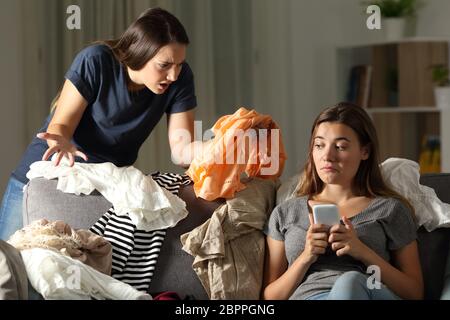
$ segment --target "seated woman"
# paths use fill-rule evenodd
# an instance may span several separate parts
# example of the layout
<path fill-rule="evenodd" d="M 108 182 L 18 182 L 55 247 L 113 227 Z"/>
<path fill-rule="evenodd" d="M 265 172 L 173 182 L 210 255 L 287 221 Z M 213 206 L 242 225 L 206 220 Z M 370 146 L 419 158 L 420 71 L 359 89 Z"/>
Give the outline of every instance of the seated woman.
<path fill-rule="evenodd" d="M 333 107 L 326 109 L 318 116 L 313 125 L 308 160 L 303 171 L 298 196 L 281 204 L 275 208 L 265 228 L 267 244 L 263 291 L 261 296 L 265 299 L 309 299 L 313 300 L 330 299 L 423 299 L 423 282 L 416 238 L 416 228 L 413 209 L 404 198 L 387 187 L 383 181 L 379 168 L 378 144 L 375 127 L 364 109 L 348 103 L 341 103 Z M 331 227 L 313 223 L 311 207 L 319 203 L 332 203 L 338 206 L 342 222 Z"/>

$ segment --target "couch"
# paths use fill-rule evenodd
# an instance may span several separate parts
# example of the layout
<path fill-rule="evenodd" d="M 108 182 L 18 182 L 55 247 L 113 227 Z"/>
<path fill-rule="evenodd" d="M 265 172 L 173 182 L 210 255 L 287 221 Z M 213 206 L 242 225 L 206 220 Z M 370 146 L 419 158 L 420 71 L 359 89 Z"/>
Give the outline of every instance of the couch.
<path fill-rule="evenodd" d="M 221 201 L 210 202 L 195 197 L 192 185 L 180 188 L 180 197 L 187 203 L 188 217 L 173 228 L 169 229 L 160 253 L 153 278 L 149 290 L 150 294 L 166 291 L 175 291 L 184 299 L 209 299 L 191 266 L 194 258 L 181 250 L 180 235 L 189 231 L 206 221 L 216 209 L 221 205 Z M 85 196 L 78 196 L 64 193 L 56 189 L 56 181 L 39 178 L 29 182 L 24 192 L 23 212 L 24 225 L 43 217 L 49 220 L 63 220 L 68 223 L 74 228 L 87 228 L 95 222 L 108 208 L 112 205 L 98 193 Z M 450 270 L 445 274 L 446 261 L 450 247 L 450 228 L 440 229 L 430 232 L 420 227 L 418 234 L 418 241 L 425 285 L 425 299 L 440 299 L 445 282 L 446 286 L 445 290 L 450 300 Z M 438 196 L 442 201 L 450 203 L 450 174 L 429 174 L 421 177 L 421 183 L 434 188 Z"/>

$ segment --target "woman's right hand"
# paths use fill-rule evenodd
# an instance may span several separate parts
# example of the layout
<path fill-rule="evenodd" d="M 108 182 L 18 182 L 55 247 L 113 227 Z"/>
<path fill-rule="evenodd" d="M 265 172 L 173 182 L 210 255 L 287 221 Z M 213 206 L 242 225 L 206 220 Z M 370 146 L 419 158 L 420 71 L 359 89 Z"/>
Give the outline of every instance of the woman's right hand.
<path fill-rule="evenodd" d="M 75 156 L 81 157 L 86 161 L 88 160 L 87 156 L 82 152 L 77 149 L 69 140 L 64 137 L 60 135 L 45 132 L 43 133 L 38 133 L 37 136 L 40 139 L 46 140 L 49 146 L 49 147 L 43 155 L 42 160 L 45 161 L 52 155 L 56 153 L 57 155 L 54 161 L 55 166 L 59 165 L 60 161 L 64 156 L 69 159 L 69 165 L 73 167 L 75 160 Z"/>
<path fill-rule="evenodd" d="M 305 248 L 301 255 L 305 262 L 311 264 L 317 260 L 319 255 L 324 254 L 328 245 L 328 227 L 324 225 L 320 224 L 314 224 L 313 219 L 311 214 L 309 214 L 310 226 L 307 232 L 305 244 Z"/>

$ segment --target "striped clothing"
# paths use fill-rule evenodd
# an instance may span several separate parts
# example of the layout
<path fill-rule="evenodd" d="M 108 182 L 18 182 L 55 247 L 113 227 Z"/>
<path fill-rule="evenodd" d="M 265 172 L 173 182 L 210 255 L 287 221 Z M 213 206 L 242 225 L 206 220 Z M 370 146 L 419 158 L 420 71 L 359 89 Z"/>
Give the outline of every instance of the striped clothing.
<path fill-rule="evenodd" d="M 138 290 L 146 291 L 150 284 L 156 264 L 166 233 L 166 229 L 151 231 L 138 230 L 132 222 L 129 216 L 120 216 L 115 213 L 114 208 L 110 208 L 89 230 L 102 236 L 112 244 L 112 276 L 117 279 L 129 284 Z M 188 176 L 169 173 L 165 173 L 155 172 L 150 175 L 157 184 L 178 196 L 179 187 L 192 183 Z"/>

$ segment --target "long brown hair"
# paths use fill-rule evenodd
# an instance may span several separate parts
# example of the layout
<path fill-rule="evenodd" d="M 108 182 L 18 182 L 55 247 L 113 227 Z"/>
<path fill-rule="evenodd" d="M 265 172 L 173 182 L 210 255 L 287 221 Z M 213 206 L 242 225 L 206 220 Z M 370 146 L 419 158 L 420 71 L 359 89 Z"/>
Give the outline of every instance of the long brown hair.
<path fill-rule="evenodd" d="M 161 48 L 171 43 L 176 43 L 188 45 L 189 39 L 185 29 L 179 20 L 173 15 L 167 11 L 161 8 L 150 8 L 143 12 L 128 28 L 118 39 L 98 41 L 93 43 L 104 44 L 110 47 L 116 59 L 122 64 L 133 70 L 139 70 L 143 68 L 147 62 L 155 56 Z M 61 91 L 60 89 L 56 96 L 51 103 L 51 113 L 56 107 Z"/>
<path fill-rule="evenodd" d="M 356 105 L 345 102 L 341 102 L 334 106 L 327 108 L 321 112 L 315 120 L 311 130 L 308 159 L 303 169 L 298 190 L 298 196 L 315 196 L 322 192 L 324 187 L 324 183 L 320 178 L 315 167 L 313 158 L 314 136 L 319 125 L 325 122 L 333 122 L 343 124 L 354 130 L 358 137 L 359 142 L 362 147 L 368 148 L 369 156 L 367 160 L 362 160 L 359 167 L 353 182 L 353 188 L 359 196 L 373 197 L 377 196 L 392 197 L 402 201 L 414 214 L 414 209 L 405 198 L 387 186 L 382 176 L 379 166 L 380 161 L 378 140 L 376 130 L 372 121 L 364 109 Z"/>
<path fill-rule="evenodd" d="M 136 21 L 132 23 L 119 39 L 107 40 L 102 42 L 111 48 L 116 58 L 123 64 L 133 70 L 139 70 L 151 59 L 155 56 L 162 47 L 172 43 L 176 43 L 188 45 L 189 39 L 184 27 L 176 17 L 164 9 L 158 8 L 150 8 L 141 14 Z"/>

